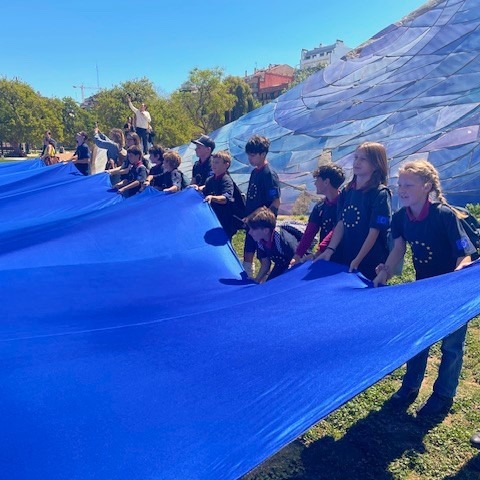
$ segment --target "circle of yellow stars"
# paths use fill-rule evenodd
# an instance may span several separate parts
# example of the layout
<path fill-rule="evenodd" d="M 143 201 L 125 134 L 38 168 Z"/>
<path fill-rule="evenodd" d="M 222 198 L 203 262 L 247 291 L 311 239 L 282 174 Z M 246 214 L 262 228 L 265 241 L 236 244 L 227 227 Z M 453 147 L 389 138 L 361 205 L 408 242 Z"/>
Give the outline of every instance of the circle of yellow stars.
<path fill-rule="evenodd" d="M 343 212 L 342 217 L 344 225 L 347 228 L 352 228 L 358 225 L 360 221 L 360 212 L 358 208 L 354 205 L 348 205 Z M 348 221 L 347 219 L 348 216 Z"/>
<path fill-rule="evenodd" d="M 413 259 L 420 264 L 426 264 L 432 261 L 433 255 L 431 248 L 424 242 L 416 240 L 410 243 L 413 254 Z"/>

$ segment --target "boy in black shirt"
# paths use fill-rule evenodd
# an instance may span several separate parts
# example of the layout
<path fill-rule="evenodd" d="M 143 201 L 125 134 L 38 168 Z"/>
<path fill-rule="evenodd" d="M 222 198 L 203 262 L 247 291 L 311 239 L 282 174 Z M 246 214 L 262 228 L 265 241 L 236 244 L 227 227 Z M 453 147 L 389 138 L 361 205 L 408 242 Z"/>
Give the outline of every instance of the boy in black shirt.
<path fill-rule="evenodd" d="M 268 154 L 270 143 L 266 137 L 255 135 L 250 138 L 245 147 L 249 162 L 254 168 L 251 174 L 246 199 L 246 217 L 260 207 L 264 206 L 270 209 L 276 218 L 280 204 L 280 185 L 277 173 L 269 166 L 266 156 Z M 253 260 L 257 247 L 256 243 L 248 233 L 245 238 L 244 251 L 244 260 L 243 265 L 245 270 L 250 277 L 254 277 Z"/>

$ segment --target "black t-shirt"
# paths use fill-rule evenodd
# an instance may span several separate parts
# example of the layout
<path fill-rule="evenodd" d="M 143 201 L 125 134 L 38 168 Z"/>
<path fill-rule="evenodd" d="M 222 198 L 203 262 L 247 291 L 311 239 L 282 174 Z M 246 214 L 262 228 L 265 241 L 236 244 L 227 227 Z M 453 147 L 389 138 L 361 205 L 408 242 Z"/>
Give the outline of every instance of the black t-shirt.
<path fill-rule="evenodd" d="M 269 245 L 263 242 L 258 242 L 257 256 L 259 260 L 267 258 L 274 263 L 274 267 L 268 277 L 268 279 L 274 278 L 287 270 L 290 262 L 294 255 L 299 242 L 296 237 L 281 227 L 277 226 L 274 230 L 271 245 Z"/>
<path fill-rule="evenodd" d="M 343 221 L 344 231 L 342 242 L 341 263 L 349 265 L 359 252 L 368 235 L 370 228 L 378 229 L 380 231 L 375 243 L 359 265 L 360 272 L 370 279 L 375 278 L 375 269 L 377 265 L 386 261 L 389 251 L 387 237 L 391 219 L 391 192 L 385 187 L 381 186 L 377 188 L 365 191 L 352 188 L 346 188 L 342 190 L 338 198 L 338 218 Z"/>
<path fill-rule="evenodd" d="M 232 225 L 233 219 L 233 192 L 234 188 L 232 179 L 228 173 L 226 173 L 220 177 L 211 176 L 207 180 L 203 192 L 204 196 L 211 195 L 217 196 L 221 195 L 225 196 L 227 200 L 227 204 L 221 204 L 214 202 L 210 204 L 212 208 L 217 216 L 220 223 L 229 237 L 231 237 L 233 233 L 233 229 Z"/>
<path fill-rule="evenodd" d="M 180 191 L 183 187 L 183 177 L 182 173 L 177 169 L 173 169 L 175 170 L 165 172 L 159 175 L 153 176 L 153 182 L 152 186 L 162 191 L 175 185 Z"/>
<path fill-rule="evenodd" d="M 204 162 L 200 162 L 200 160 L 196 161 L 192 169 L 192 178 L 196 185 L 201 186 L 205 185 L 207 178 L 213 175 L 211 167 L 211 157 L 208 157 Z"/>
<path fill-rule="evenodd" d="M 337 222 L 337 203 L 331 203 L 327 201 L 321 201 L 315 205 L 309 217 L 308 223 L 312 223 L 318 226 L 320 233 L 320 243 L 331 231 L 335 226 Z"/>
<path fill-rule="evenodd" d="M 257 209 L 263 206 L 269 207 L 275 199 L 280 198 L 280 185 L 277 173 L 267 165 L 259 169 L 255 168 L 251 173 L 246 199 L 246 215 L 249 215 Z"/>
<path fill-rule="evenodd" d="M 412 251 L 413 261 L 417 279 L 423 279 L 454 271 L 458 258 L 470 255 L 474 250 L 459 220 L 454 213 L 448 206 L 433 202 L 429 207 L 427 217 L 420 221 L 410 220 L 405 207 L 401 209 L 393 215 L 392 224 L 392 235 L 394 239 L 400 237 L 410 244 Z"/>

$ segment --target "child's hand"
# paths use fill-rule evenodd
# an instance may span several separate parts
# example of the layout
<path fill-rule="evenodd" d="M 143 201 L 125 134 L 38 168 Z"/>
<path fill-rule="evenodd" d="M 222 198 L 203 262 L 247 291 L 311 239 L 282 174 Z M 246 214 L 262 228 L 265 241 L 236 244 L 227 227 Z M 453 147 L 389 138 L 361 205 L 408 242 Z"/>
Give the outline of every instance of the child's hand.
<path fill-rule="evenodd" d="M 373 283 L 374 287 L 378 287 L 381 283 L 381 285 L 385 285 L 387 282 L 387 272 L 384 270 L 383 270 L 379 272 L 373 281 Z"/>
<path fill-rule="evenodd" d="M 289 264 L 289 269 L 296 265 L 296 264 L 303 263 L 302 259 L 297 255 L 294 255 L 294 256 L 291 260 Z"/>
<path fill-rule="evenodd" d="M 358 270 L 358 267 L 361 262 L 356 258 L 354 258 L 351 263 L 350 265 L 349 272 L 353 272 L 354 270 Z"/>
<path fill-rule="evenodd" d="M 331 250 L 326 249 L 324 252 L 317 255 L 314 254 L 313 257 L 313 262 L 320 260 L 330 261 L 331 257 L 332 256 L 334 252 Z"/>
<path fill-rule="evenodd" d="M 212 202 L 212 195 L 207 195 L 204 200 L 204 202 L 211 204 Z"/>

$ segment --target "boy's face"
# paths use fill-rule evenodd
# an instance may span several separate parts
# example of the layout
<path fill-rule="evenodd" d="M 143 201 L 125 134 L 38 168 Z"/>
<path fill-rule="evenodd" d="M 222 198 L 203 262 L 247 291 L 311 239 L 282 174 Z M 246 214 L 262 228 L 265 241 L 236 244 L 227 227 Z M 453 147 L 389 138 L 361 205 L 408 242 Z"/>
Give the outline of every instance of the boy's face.
<path fill-rule="evenodd" d="M 211 163 L 211 167 L 213 172 L 215 176 L 218 176 L 223 174 L 227 171 L 228 165 L 228 164 L 224 162 L 221 158 L 216 157 L 212 157 Z"/>
<path fill-rule="evenodd" d="M 202 161 L 206 160 L 211 154 L 211 148 L 205 146 L 201 144 L 196 144 L 195 151 L 198 158 Z"/>
<path fill-rule="evenodd" d="M 257 243 L 261 240 L 267 241 L 269 240 L 271 236 L 271 232 L 269 228 L 260 228 L 254 229 L 250 228 L 248 232 L 248 233 Z"/>
<path fill-rule="evenodd" d="M 163 167 L 164 171 L 169 172 L 173 171 L 174 168 L 172 163 L 168 160 L 164 160 Z"/>
<path fill-rule="evenodd" d="M 134 154 L 136 153 L 128 152 L 128 159 L 129 163 L 133 165 L 137 164 L 140 160 L 140 155 Z"/>
<path fill-rule="evenodd" d="M 160 155 L 156 154 L 150 154 L 150 160 L 156 165 L 161 164 Z"/>
<path fill-rule="evenodd" d="M 266 153 L 262 152 L 264 153 L 247 153 L 248 158 L 250 165 L 254 167 L 254 168 L 258 168 L 262 167 L 265 163 Z"/>
<path fill-rule="evenodd" d="M 321 194 L 325 195 L 329 184 L 330 183 L 328 179 L 323 179 L 319 176 L 320 177 L 316 177 L 315 181 L 316 191 L 317 194 Z"/>

